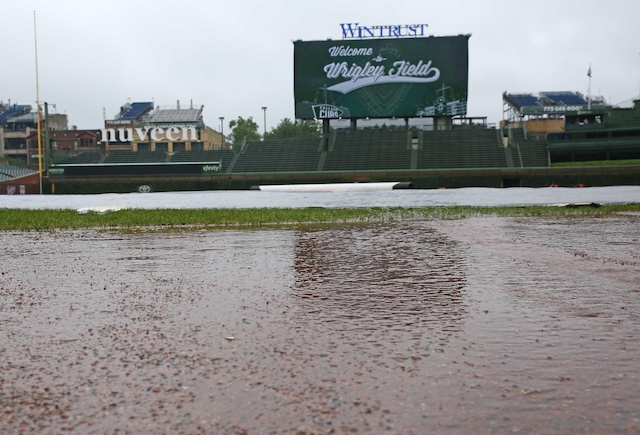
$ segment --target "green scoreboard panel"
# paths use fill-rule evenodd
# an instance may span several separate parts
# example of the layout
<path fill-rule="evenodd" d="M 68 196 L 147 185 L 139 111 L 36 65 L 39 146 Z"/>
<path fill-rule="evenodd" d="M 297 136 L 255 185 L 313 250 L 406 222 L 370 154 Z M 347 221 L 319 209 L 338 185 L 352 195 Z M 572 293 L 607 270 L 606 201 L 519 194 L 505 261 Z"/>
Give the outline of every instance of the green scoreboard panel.
<path fill-rule="evenodd" d="M 470 35 L 445 37 L 403 38 L 354 40 L 294 41 L 294 84 L 295 116 L 299 119 L 384 118 L 450 116 L 466 114 L 468 87 L 468 40 Z"/>

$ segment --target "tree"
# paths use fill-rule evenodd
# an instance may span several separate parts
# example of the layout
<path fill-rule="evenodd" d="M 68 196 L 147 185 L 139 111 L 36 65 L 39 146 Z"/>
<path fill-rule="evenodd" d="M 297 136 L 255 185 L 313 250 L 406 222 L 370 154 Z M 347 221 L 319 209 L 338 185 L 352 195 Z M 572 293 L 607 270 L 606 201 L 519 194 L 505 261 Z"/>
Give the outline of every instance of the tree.
<path fill-rule="evenodd" d="M 284 139 L 298 137 L 314 137 L 321 138 L 322 127 L 319 122 L 312 120 L 306 120 L 292 121 L 288 118 L 284 118 L 277 127 L 274 128 L 265 134 L 265 140 Z"/>
<path fill-rule="evenodd" d="M 27 166 L 26 160 L 23 159 L 19 157 L 15 157 L 6 155 L 0 155 L 0 163 L 6 163 L 7 165 L 25 167 Z"/>
<path fill-rule="evenodd" d="M 258 124 L 250 117 L 246 119 L 240 116 L 237 120 L 232 120 L 228 123 L 231 130 L 230 141 L 233 147 L 239 147 L 245 139 L 248 141 L 260 140 L 261 136 L 258 130 Z"/>

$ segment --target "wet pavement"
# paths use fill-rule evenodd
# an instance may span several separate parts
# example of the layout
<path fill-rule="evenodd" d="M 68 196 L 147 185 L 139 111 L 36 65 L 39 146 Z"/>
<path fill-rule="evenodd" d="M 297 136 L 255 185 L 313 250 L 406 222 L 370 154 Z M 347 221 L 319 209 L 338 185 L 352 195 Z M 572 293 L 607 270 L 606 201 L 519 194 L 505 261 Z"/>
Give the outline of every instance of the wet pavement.
<path fill-rule="evenodd" d="M 0 433 L 295 433 L 639 433 L 640 422 L 640 216 L 600 218 L 475 218 L 379 224 L 337 225 L 271 230 L 218 230 L 128 234 L 94 231 L 0 233 Z"/>

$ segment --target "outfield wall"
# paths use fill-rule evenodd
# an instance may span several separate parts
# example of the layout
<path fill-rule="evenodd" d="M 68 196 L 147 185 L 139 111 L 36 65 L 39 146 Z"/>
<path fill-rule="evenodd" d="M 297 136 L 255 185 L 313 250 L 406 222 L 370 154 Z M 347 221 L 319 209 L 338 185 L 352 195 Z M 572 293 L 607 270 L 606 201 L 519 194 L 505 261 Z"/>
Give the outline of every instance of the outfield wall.
<path fill-rule="evenodd" d="M 190 177 L 148 177 L 142 176 L 121 178 L 47 179 L 43 181 L 43 193 L 73 194 L 92 193 L 122 193 L 148 191 L 250 190 L 254 185 L 280 184 L 348 183 L 357 182 L 397 182 L 410 183 L 417 189 L 457 188 L 466 187 L 543 187 L 556 185 L 563 187 L 625 185 L 640 185 L 640 166 L 622 166 L 616 167 L 529 168 L 493 169 L 424 170 L 418 171 L 377 171 L 310 173 L 262 173 Z"/>

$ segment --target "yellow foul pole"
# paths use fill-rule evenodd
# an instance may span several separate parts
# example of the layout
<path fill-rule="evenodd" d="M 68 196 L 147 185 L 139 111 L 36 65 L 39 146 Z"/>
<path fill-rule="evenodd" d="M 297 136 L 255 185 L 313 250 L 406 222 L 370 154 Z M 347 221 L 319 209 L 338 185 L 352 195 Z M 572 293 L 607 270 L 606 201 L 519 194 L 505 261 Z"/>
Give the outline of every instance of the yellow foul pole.
<path fill-rule="evenodd" d="M 34 35 L 35 57 L 36 83 L 36 94 L 37 116 L 37 130 L 38 152 L 39 181 L 40 194 L 42 194 L 42 177 L 43 173 L 42 160 L 42 146 L 41 131 L 42 131 L 41 118 L 39 92 L 38 64 L 37 40 L 36 23 L 36 11 L 34 11 Z"/>

